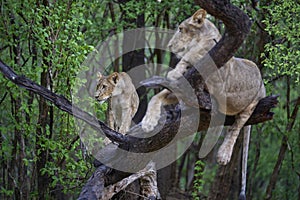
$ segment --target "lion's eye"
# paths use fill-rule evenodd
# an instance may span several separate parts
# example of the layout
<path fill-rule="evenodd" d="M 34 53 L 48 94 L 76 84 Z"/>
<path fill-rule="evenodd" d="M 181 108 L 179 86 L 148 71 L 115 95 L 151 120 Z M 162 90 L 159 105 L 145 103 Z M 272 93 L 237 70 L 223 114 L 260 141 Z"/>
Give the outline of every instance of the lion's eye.
<path fill-rule="evenodd" d="M 103 84 L 102 89 L 104 89 L 108 86 L 104 85 Z"/>
<path fill-rule="evenodd" d="M 182 33 L 183 32 L 183 28 L 181 27 L 179 27 L 179 32 Z"/>

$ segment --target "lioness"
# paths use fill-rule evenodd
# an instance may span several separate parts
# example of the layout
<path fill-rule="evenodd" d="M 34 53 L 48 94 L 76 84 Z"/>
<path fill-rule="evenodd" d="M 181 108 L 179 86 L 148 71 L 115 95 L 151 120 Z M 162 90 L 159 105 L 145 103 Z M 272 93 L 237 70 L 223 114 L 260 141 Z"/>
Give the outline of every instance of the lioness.
<path fill-rule="evenodd" d="M 108 123 L 111 128 L 121 133 L 125 134 L 129 130 L 131 123 L 131 121 L 136 112 L 138 108 L 139 102 L 139 98 L 137 94 L 136 90 L 129 75 L 124 72 L 119 73 L 115 72 L 108 76 L 103 76 L 99 71 L 98 76 L 98 80 L 95 95 L 96 100 L 101 103 L 108 99 L 110 100 L 109 106 L 110 104 L 109 112 L 108 117 L 109 115 Z M 107 140 L 104 142 L 107 144 Z"/>
<path fill-rule="evenodd" d="M 219 69 L 218 74 L 221 74 L 224 81 L 220 83 L 216 81 L 214 74 L 206 79 L 210 93 L 217 96 L 224 96 L 226 99 L 226 105 L 218 104 L 218 108 L 220 112 L 229 115 L 235 115 L 236 119 L 235 123 L 230 129 L 219 151 L 218 158 L 219 163 L 224 165 L 229 162 L 232 152 L 233 147 L 240 130 L 248 119 L 252 113 L 259 100 L 265 97 L 265 88 L 259 70 L 255 64 L 249 60 L 232 57 L 224 66 Z M 183 58 L 180 61 L 173 70 L 168 73 L 167 78 L 173 80 L 178 79 L 186 71 L 188 66 L 196 64 L 216 43 L 221 37 L 218 30 L 206 17 L 206 10 L 200 9 L 191 17 L 182 22 L 179 26 L 177 31 L 169 42 L 169 46 L 172 52 Z M 142 121 L 142 128 L 146 131 L 151 131 L 158 123 L 156 119 L 159 119 L 162 105 L 170 104 L 175 102 L 176 98 L 167 99 L 171 92 L 165 89 L 153 97 L 149 103 L 146 114 Z"/>
<path fill-rule="evenodd" d="M 217 155 L 217 160 L 220 164 L 225 165 L 230 161 L 234 145 L 241 129 L 244 125 L 251 115 L 259 100 L 265 97 L 265 90 L 259 69 L 254 63 L 248 60 L 239 58 L 232 57 L 228 62 L 215 73 L 208 77 L 203 77 L 207 84 L 210 94 L 217 97 L 218 109 L 220 112 L 228 115 L 234 115 L 236 119 L 234 124 L 230 127 L 220 148 Z M 171 71 L 167 74 L 167 78 L 171 80 L 175 80 L 182 76 L 190 65 L 194 65 L 220 40 L 221 36 L 217 28 L 206 17 L 206 10 L 200 9 L 189 18 L 184 21 L 179 25 L 178 29 L 170 41 L 168 45 L 172 52 L 181 58 L 180 62 L 176 65 L 175 69 Z M 176 102 L 176 98 L 169 98 L 171 92 L 165 89 L 153 97 L 149 103 L 146 114 L 142 121 L 142 128 L 146 131 L 151 131 L 157 124 L 160 117 L 161 110 L 161 106 Z M 245 138 L 249 138 L 250 131 L 250 127 L 246 127 Z M 242 192 L 244 195 L 245 185 L 244 180 Z M 219 101 L 219 99 L 225 99 L 226 104 Z M 244 163 L 242 168 L 245 168 Z M 221 76 L 221 82 L 219 76 Z"/>

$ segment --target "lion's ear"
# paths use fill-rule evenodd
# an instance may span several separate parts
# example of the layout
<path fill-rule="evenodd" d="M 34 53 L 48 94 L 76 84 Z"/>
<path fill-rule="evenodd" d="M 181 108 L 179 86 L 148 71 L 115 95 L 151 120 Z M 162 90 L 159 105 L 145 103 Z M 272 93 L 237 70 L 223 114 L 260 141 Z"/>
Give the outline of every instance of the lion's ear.
<path fill-rule="evenodd" d="M 102 72 L 97 72 L 97 79 L 99 80 L 104 76 L 100 73 Z"/>
<path fill-rule="evenodd" d="M 199 28 L 201 27 L 206 17 L 207 12 L 203 9 L 200 9 L 194 13 L 190 20 L 189 24 Z"/>
<path fill-rule="evenodd" d="M 117 83 L 119 79 L 119 74 L 116 72 L 115 72 L 111 74 L 108 79 L 109 79 L 109 81 L 113 84 L 117 84 Z"/>

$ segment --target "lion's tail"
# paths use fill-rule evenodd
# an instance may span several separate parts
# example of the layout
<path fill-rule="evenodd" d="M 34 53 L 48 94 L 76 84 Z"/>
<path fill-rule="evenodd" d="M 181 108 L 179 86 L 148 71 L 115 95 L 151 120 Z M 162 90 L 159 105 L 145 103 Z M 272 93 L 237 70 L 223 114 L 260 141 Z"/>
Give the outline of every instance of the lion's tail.
<path fill-rule="evenodd" d="M 246 126 L 242 129 L 244 129 L 244 133 L 243 148 L 242 166 L 242 174 L 241 187 L 241 191 L 239 196 L 239 200 L 246 200 L 246 188 L 247 170 L 247 164 L 248 154 L 249 144 L 250 138 L 251 126 Z"/>

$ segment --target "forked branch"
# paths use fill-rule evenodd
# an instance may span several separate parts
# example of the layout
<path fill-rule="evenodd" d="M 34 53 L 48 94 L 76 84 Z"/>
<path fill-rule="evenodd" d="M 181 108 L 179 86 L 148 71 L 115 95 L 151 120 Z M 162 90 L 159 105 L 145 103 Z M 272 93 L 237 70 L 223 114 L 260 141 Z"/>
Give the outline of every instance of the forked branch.
<path fill-rule="evenodd" d="M 112 141 L 119 144 L 118 147 L 128 151 L 141 153 L 146 152 L 152 152 L 160 149 L 165 146 L 175 137 L 180 123 L 190 123 L 191 117 L 179 119 L 179 117 L 167 120 L 162 129 L 156 134 L 148 133 L 152 137 L 138 137 L 144 134 L 142 130 L 137 126 L 130 131 L 128 135 L 123 135 L 111 129 L 101 121 L 88 113 L 73 105 L 69 100 L 62 96 L 54 93 L 32 81 L 24 76 L 17 75 L 11 68 L 0 61 L 0 70 L 5 77 L 13 82 L 17 85 L 42 96 L 46 99 L 54 104 L 58 108 L 84 121 L 98 131 L 102 131 Z M 199 5 L 210 13 L 223 21 L 226 27 L 226 33 L 213 49 L 209 51 L 209 55 L 213 60 L 217 67 L 221 67 L 229 60 L 239 47 L 249 32 L 251 24 L 249 18 L 243 12 L 233 5 L 227 0 L 214 0 L 210 1 L 200 0 L 195 0 Z M 99 199 L 102 195 L 103 190 L 105 185 L 115 183 L 129 174 L 127 173 L 117 172 L 102 165 L 96 171 L 88 181 L 79 199 Z M 209 94 L 205 91 L 203 82 L 198 73 L 195 73 L 196 69 L 191 69 L 186 75 L 187 80 L 189 80 L 197 95 L 201 118 L 199 122 L 198 130 L 205 130 L 209 126 L 209 122 L 211 118 Z M 260 101 L 254 113 L 246 124 L 257 124 L 272 119 L 273 113 L 269 110 L 277 105 L 277 96 L 272 96 L 264 98 Z M 225 125 L 231 125 L 235 118 L 231 116 L 226 116 Z M 188 101 L 188 97 L 182 97 L 182 100 Z M 197 66 L 201 66 L 202 61 L 200 60 Z M 113 151 L 106 155 L 114 155 Z M 136 134 L 136 137 L 131 136 L 131 134 Z M 112 170 L 116 173 L 111 174 Z M 189 100 L 192 102 L 195 100 Z M 108 173 L 110 178 L 108 179 Z"/>

